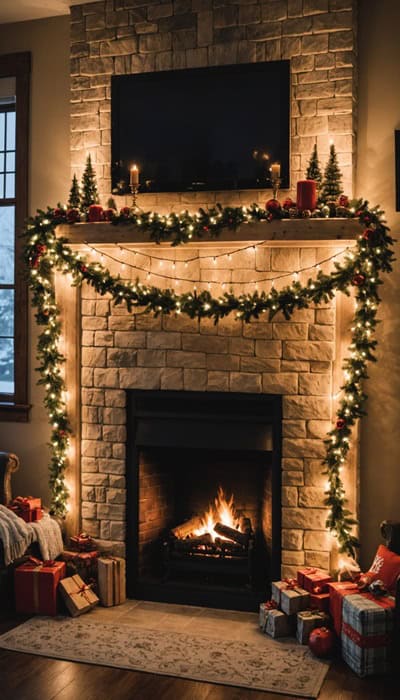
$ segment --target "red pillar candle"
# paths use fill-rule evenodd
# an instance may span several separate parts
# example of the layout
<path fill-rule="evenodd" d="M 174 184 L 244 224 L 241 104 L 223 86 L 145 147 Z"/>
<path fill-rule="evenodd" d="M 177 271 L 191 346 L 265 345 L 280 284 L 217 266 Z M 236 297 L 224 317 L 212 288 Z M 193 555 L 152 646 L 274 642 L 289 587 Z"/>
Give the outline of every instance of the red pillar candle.
<path fill-rule="evenodd" d="M 302 180 L 297 183 L 297 208 L 301 211 L 308 210 L 313 211 L 316 207 L 317 200 L 316 189 L 316 180 Z"/>

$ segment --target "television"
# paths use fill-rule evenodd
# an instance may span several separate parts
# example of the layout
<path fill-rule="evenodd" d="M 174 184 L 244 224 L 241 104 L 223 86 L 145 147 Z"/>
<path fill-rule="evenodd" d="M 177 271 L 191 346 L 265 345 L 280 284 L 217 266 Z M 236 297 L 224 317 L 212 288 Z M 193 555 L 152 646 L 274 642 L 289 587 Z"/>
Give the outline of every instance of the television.
<path fill-rule="evenodd" d="M 272 163 L 279 162 L 281 166 L 281 187 L 289 187 L 290 81 L 290 61 L 276 61 L 247 64 L 113 76 L 111 85 L 112 171 L 112 190 L 115 195 L 129 192 L 130 167 L 135 163 L 140 171 L 139 192 L 182 192 L 212 190 L 263 189 L 271 186 L 270 169 Z"/>

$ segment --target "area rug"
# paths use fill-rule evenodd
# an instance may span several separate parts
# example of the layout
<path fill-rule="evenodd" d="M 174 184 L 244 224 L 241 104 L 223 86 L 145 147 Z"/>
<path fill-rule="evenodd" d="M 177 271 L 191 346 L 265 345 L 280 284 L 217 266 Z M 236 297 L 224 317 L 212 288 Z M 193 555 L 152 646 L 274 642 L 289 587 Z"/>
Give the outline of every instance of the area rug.
<path fill-rule="evenodd" d="M 36 617 L 13 629 L 0 637 L 0 648 L 61 659 L 177 677 L 199 681 L 287 694 L 302 697 L 317 697 L 329 665 L 312 656 L 307 647 L 292 643 L 279 642 L 260 633 L 259 644 L 212 638 L 201 635 L 141 628 L 119 623 L 113 624 L 82 618 L 54 618 Z"/>

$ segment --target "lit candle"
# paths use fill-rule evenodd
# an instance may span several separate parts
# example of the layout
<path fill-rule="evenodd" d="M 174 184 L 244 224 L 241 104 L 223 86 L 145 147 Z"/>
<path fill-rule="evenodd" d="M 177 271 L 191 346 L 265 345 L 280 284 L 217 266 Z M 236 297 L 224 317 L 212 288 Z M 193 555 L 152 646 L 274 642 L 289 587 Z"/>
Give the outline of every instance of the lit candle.
<path fill-rule="evenodd" d="M 137 186 L 139 183 L 139 172 L 138 167 L 135 163 L 131 168 L 130 173 L 130 185 L 133 186 Z"/>
<path fill-rule="evenodd" d="M 280 163 L 276 162 L 271 164 L 270 173 L 271 171 L 271 178 L 272 180 L 280 178 L 281 171 L 281 167 Z"/>

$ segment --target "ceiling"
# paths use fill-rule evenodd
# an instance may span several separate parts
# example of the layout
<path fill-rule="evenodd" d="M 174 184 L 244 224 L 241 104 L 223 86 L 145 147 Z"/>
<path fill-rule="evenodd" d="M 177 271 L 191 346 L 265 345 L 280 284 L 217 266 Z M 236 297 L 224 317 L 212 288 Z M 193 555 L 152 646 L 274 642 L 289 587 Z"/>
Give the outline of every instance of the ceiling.
<path fill-rule="evenodd" d="M 81 4 L 83 0 L 0 0 L 0 24 L 37 19 L 59 15 L 68 15 L 70 6 Z M 85 0 L 85 3 L 99 1 L 97 0 Z"/>

